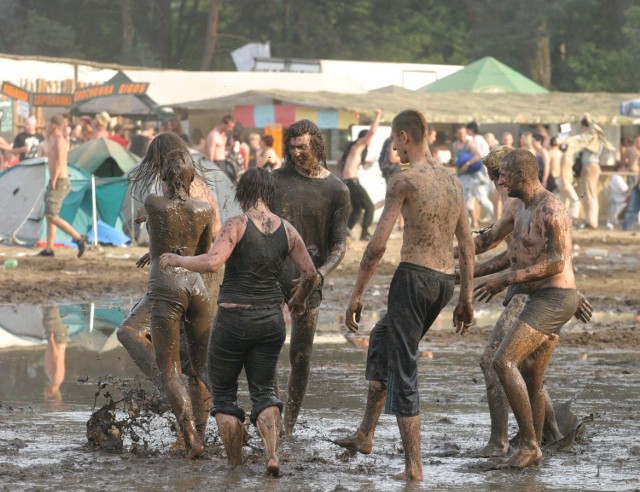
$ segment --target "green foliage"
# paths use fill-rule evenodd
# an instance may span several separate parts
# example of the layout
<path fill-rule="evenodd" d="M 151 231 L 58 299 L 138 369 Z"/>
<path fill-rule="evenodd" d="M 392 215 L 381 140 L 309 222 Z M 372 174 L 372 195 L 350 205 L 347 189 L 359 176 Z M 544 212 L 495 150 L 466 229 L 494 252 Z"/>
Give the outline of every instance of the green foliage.
<path fill-rule="evenodd" d="M 508 0 L 351 0 L 221 0 L 216 49 L 212 65 L 214 70 L 235 70 L 229 52 L 249 42 L 270 42 L 272 56 L 286 58 L 361 60 L 424 63 L 465 64 L 485 56 L 493 56 L 528 76 L 547 77 L 551 72 L 551 89 L 564 90 L 638 91 L 635 69 L 640 48 L 640 6 L 629 0 Z M 0 52 L 85 58 L 91 60 L 135 65 L 198 70 L 203 56 L 211 0 L 1 0 L 0 17 L 5 28 L 0 31 Z"/>

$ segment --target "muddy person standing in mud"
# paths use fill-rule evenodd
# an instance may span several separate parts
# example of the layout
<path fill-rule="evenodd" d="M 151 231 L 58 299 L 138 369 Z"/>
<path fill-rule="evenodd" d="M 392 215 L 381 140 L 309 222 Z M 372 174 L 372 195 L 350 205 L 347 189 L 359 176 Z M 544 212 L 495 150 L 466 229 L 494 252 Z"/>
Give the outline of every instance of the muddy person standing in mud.
<path fill-rule="evenodd" d="M 503 467 L 524 467 L 539 463 L 542 458 L 540 445 L 545 414 L 545 401 L 543 387 L 544 376 L 558 340 L 559 330 L 575 313 L 579 303 L 572 266 L 571 221 L 564 206 L 556 196 L 543 188 L 538 178 L 538 170 L 536 158 L 528 150 L 516 149 L 501 161 L 498 185 L 506 188 L 508 196 L 518 198 L 525 204 L 515 211 L 509 220 L 501 220 L 492 229 L 492 240 L 500 240 L 512 233 L 509 249 L 512 270 L 480 284 L 475 288 L 477 301 L 488 301 L 510 285 L 510 296 L 524 291 L 531 297 L 509 327 L 493 358 L 492 366 L 501 383 L 519 426 L 519 446 Z M 525 383 L 519 367 L 528 357 L 527 370 L 530 374 Z"/>
<path fill-rule="evenodd" d="M 396 478 L 411 480 L 422 480 L 419 403 L 417 379 L 417 354 L 419 342 L 454 294 L 454 277 L 453 236 L 457 237 L 460 253 L 461 286 L 459 300 L 454 312 L 454 323 L 458 332 L 465 332 L 473 322 L 472 285 L 474 263 L 473 248 L 461 184 L 454 174 L 435 161 L 430 154 L 427 142 L 428 124 L 423 115 L 417 110 L 406 110 L 394 117 L 391 135 L 392 143 L 403 163 L 410 163 L 410 168 L 390 178 L 383 212 L 373 236 L 365 250 L 346 314 L 346 327 L 353 332 L 357 332 L 363 306 L 361 296 L 385 251 L 388 239 L 399 214 L 404 217 L 405 223 L 400 264 L 394 274 L 389 290 L 387 313 L 371 331 L 366 372 L 369 388 L 365 414 L 357 431 L 349 437 L 335 441 L 339 446 L 368 455 L 372 449 L 375 428 L 384 406 L 386 413 L 396 415 L 405 454 L 405 471 Z"/>
<path fill-rule="evenodd" d="M 275 195 L 273 211 L 291 223 L 300 234 L 322 280 L 307 299 L 307 309 L 301 314 L 292 313 L 290 348 L 291 370 L 288 381 L 284 420 L 285 433 L 291 434 L 298 417 L 309 379 L 311 352 L 316 329 L 324 279 L 341 261 L 346 251 L 347 221 L 350 209 L 349 191 L 345 185 L 326 168 L 326 152 L 320 131 L 316 125 L 308 120 L 300 120 L 289 127 L 284 134 L 285 162 L 283 167 L 274 171 Z M 287 302 L 291 299 L 298 286 L 300 275 L 292 259 L 287 259 L 282 270 L 281 285 Z"/>
<path fill-rule="evenodd" d="M 207 393 L 206 380 L 207 346 L 213 312 L 208 292 L 201 275 L 179 268 L 162 268 L 159 261 L 161 255 L 168 252 L 184 255 L 204 254 L 211 244 L 212 230 L 212 209 L 209 203 L 190 198 L 189 189 L 195 175 L 194 165 L 190 155 L 179 151 L 171 151 L 165 157 L 162 173 L 162 184 L 164 196 L 149 194 L 144 202 L 150 240 L 150 269 L 148 293 L 150 304 L 151 335 L 158 370 L 170 404 L 185 442 L 188 457 L 194 459 L 204 451 L 204 445 L 196 427 L 196 417 L 194 413 L 194 402 L 181 376 L 180 353 L 180 335 L 182 324 L 187 340 L 191 365 L 199 378 L 199 387 L 202 393 Z"/>

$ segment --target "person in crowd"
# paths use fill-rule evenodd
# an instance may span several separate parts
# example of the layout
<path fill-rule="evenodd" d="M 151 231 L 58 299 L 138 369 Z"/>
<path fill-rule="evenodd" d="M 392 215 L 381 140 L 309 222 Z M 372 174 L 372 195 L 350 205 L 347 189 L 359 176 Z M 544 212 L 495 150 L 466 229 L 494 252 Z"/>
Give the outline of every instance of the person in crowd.
<path fill-rule="evenodd" d="M 34 116 L 30 116 L 26 121 L 24 131 L 17 134 L 14 140 L 13 145 L 12 153 L 18 153 L 20 161 L 30 158 L 38 157 L 39 149 L 45 138 L 41 133 L 37 132 L 37 118 Z"/>
<path fill-rule="evenodd" d="M 490 132 L 488 132 L 484 134 L 485 141 L 486 140 L 490 150 L 492 150 L 499 145 L 500 145 L 500 143 L 497 139 L 494 133 Z"/>
<path fill-rule="evenodd" d="M 549 143 L 549 147 L 548 151 L 549 155 L 549 176 L 547 181 L 548 185 L 547 189 L 559 195 L 560 194 L 562 159 L 562 152 L 559 147 L 558 139 L 555 137 L 551 137 Z"/>
<path fill-rule="evenodd" d="M 242 465 L 243 424 L 246 414 L 237 404 L 238 378 L 243 367 L 247 376 L 252 403 L 251 422 L 256 425 L 263 440 L 268 473 L 276 477 L 280 475 L 278 449 L 282 404 L 275 394 L 274 383 L 277 360 L 287 334 L 282 311 L 283 295 L 279 282 L 285 259 L 291 258 L 301 274 L 298 290 L 289 301 L 288 306 L 292 314 L 299 315 L 305 311 L 305 299 L 321 280 L 299 234 L 290 223 L 271 212 L 275 192 L 272 175 L 266 169 L 250 168 L 240 177 L 235 196 L 244 214 L 229 219 L 225 224 L 219 237 L 205 255 L 189 256 L 166 253 L 161 256 L 160 263 L 163 268 L 176 267 L 202 273 L 216 271 L 226 263 L 225 274 L 218 301 L 219 306 L 210 339 L 208 368 L 213 396 L 213 410 L 227 455 L 229 466 Z"/>
<path fill-rule="evenodd" d="M 156 129 L 154 122 L 147 121 L 141 124 L 143 125 L 138 125 L 135 133 L 131 139 L 129 150 L 137 156 L 142 157 L 146 155 L 151 142 L 154 138 Z"/>
<path fill-rule="evenodd" d="M 211 161 L 218 165 L 223 171 L 226 166 L 227 139 L 234 129 L 235 125 L 235 121 L 231 115 L 225 115 L 222 119 L 219 125 L 213 128 L 207 137 L 207 153 L 206 157 Z"/>
<path fill-rule="evenodd" d="M 623 222 L 623 231 L 633 231 L 638 224 L 640 219 L 640 169 L 636 178 L 635 184 L 631 187 L 629 203 L 625 212 Z"/>
<path fill-rule="evenodd" d="M 489 198 L 489 190 L 487 186 L 488 178 L 486 174 L 482 170 L 482 165 L 480 152 L 476 147 L 474 140 L 467 132 L 466 126 L 458 125 L 455 128 L 456 139 L 453 143 L 452 147 L 456 165 L 458 169 L 459 178 L 463 188 L 465 203 L 474 229 L 479 228 L 479 218 L 475 206 L 477 201 L 488 214 L 491 220 L 493 220 L 494 212 L 493 205 Z"/>
<path fill-rule="evenodd" d="M 309 120 L 303 119 L 292 124 L 284 133 L 284 165 L 273 173 L 275 185 L 275 196 L 272 211 L 292 224 L 300 234 L 322 281 L 309 296 L 304 313 L 292 313 L 291 338 L 289 355 L 291 367 L 287 388 L 287 399 L 284 412 L 284 432 L 291 435 L 299 415 L 309 379 L 311 354 L 322 296 L 322 287 L 326 276 L 338 266 L 346 251 L 347 223 L 350 208 L 349 191 L 345 184 L 327 169 L 325 146 L 319 128 Z M 299 285 L 300 274 L 294 263 L 287 258 L 280 281 L 286 300 L 290 300 Z"/>
<path fill-rule="evenodd" d="M 250 133 L 248 140 L 248 151 L 247 164 L 246 168 L 258 167 L 258 162 L 261 162 L 263 153 L 262 140 L 261 136 L 257 133 Z"/>
<path fill-rule="evenodd" d="M 504 186 L 509 196 L 519 198 L 523 204 L 511 215 L 504 214 L 502 222 L 495 225 L 486 237 L 487 243 L 500 242 L 511 233 L 510 252 L 511 269 L 476 286 L 476 301 L 489 301 L 497 294 L 510 286 L 509 295 L 525 292 L 530 296 L 528 302 L 506 329 L 504 337 L 492 360 L 491 365 L 499 379 L 519 427 L 519 443 L 515 453 L 501 466 L 507 468 L 522 468 L 539 463 L 543 457 L 541 445 L 545 408 L 543 384 L 545 373 L 559 338 L 560 329 L 576 312 L 579 302 L 572 265 L 571 222 L 565 208 L 557 197 L 543 188 L 538 178 L 538 165 L 535 156 L 525 149 L 516 149 L 501 160 L 498 186 Z M 526 369 L 532 375 L 525 380 L 519 366 L 529 357 L 531 362 Z"/>
<path fill-rule="evenodd" d="M 109 131 L 111 123 L 111 117 L 107 111 L 103 111 L 97 114 L 96 114 L 93 122 L 94 128 L 94 132 L 92 136 L 93 139 L 97 139 L 102 138 L 108 139 L 110 135 Z"/>
<path fill-rule="evenodd" d="M 114 126 L 113 130 L 113 134 L 109 138 L 109 139 L 116 142 L 126 149 L 129 147 L 129 141 L 125 137 L 125 127 L 119 123 Z"/>
<path fill-rule="evenodd" d="M 505 146 L 513 148 L 514 147 L 514 143 L 515 141 L 513 136 L 512 133 L 508 132 L 504 132 L 502 135 L 500 143 Z"/>
<path fill-rule="evenodd" d="M 378 128 L 382 113 L 382 110 L 375 110 L 375 116 L 369 130 L 362 130 L 359 134 L 357 139 L 349 144 L 343 154 L 342 180 L 346 185 L 350 192 L 351 210 L 347 225 L 350 232 L 362 216 L 362 224 L 360 236 L 360 241 L 368 241 L 370 238 L 369 228 L 373 220 L 373 216 L 375 208 L 367 191 L 360 183 L 358 179 L 358 172 L 361 165 L 365 162 L 368 148 Z"/>
<path fill-rule="evenodd" d="M 63 134 L 65 126 L 64 118 L 60 115 L 55 115 L 48 121 L 47 132 L 47 151 L 49 175 L 50 179 L 46 189 L 44 198 L 45 208 L 44 212 L 46 220 L 46 247 L 36 256 L 51 257 L 56 256 L 53 250 L 57 229 L 59 228 L 70 236 L 78 249 L 78 258 L 84 254 L 88 239 L 87 235 L 82 235 L 77 231 L 65 220 L 59 215 L 65 197 L 69 194 L 71 187 L 68 171 L 68 144 Z"/>
<path fill-rule="evenodd" d="M 189 146 L 192 145 L 189 136 L 184 132 L 182 124 L 179 118 L 175 116 L 166 121 L 167 127 L 167 131 L 175 134 L 182 138 L 185 143 Z"/>
<path fill-rule="evenodd" d="M 605 148 L 610 151 L 614 149 L 612 145 L 608 142 L 602 129 L 598 124 L 594 122 L 589 114 L 585 113 L 582 117 L 580 124 L 581 133 L 584 138 L 585 144 L 582 149 L 581 159 L 582 163 L 580 174 L 578 178 L 578 186 L 579 192 L 582 198 L 582 203 L 585 219 L 584 223 L 579 227 L 582 229 L 597 229 L 599 224 L 599 180 L 601 172 L 600 162 L 600 155 Z"/>
<path fill-rule="evenodd" d="M 619 215 L 626 205 L 629 195 L 629 187 L 624 177 L 618 173 L 628 170 L 626 165 L 619 161 L 614 168 L 614 173 L 611 177 L 607 186 L 607 221 L 606 226 L 607 230 L 613 230 L 619 223 Z"/>
<path fill-rule="evenodd" d="M 395 272 L 389 290 L 388 311 L 371 332 L 367 360 L 366 379 L 370 382 L 364 417 L 355 433 L 333 442 L 352 451 L 367 454 L 372 452 L 374 433 L 382 410 L 396 416 L 405 456 L 405 470 L 397 478 L 407 480 L 422 480 L 422 460 L 420 438 L 420 410 L 417 379 L 417 359 L 418 343 L 454 294 L 454 279 L 453 236 L 457 238 L 460 250 L 461 286 L 459 299 L 453 317 L 457 332 L 465 332 L 471 325 L 474 313 L 472 303 L 473 247 L 461 184 L 453 173 L 435 161 L 430 155 L 427 142 L 428 123 L 420 111 L 406 110 L 398 114 L 392 122 L 392 140 L 402 162 L 410 167 L 390 180 L 383 212 L 373 236 L 364 252 L 358 275 L 346 312 L 345 323 L 350 332 L 357 333 L 363 307 L 362 293 L 384 254 L 388 239 L 399 214 L 403 214 L 409 227 L 405 229 L 401 251 L 401 262 Z"/>
<path fill-rule="evenodd" d="M 82 142 L 87 142 L 93 139 L 94 131 L 94 127 L 91 118 L 87 116 L 83 116 L 80 120 L 81 124 L 81 138 Z"/>
<path fill-rule="evenodd" d="M 69 145 L 71 149 L 85 142 L 82 138 L 82 124 L 76 124 L 71 128 L 71 132 L 69 136 Z"/>
<path fill-rule="evenodd" d="M 262 167 L 271 171 L 280 168 L 282 165 L 282 160 L 278 156 L 273 146 L 274 144 L 274 139 L 272 135 L 265 135 L 262 137 L 262 141 L 264 148 L 264 150 L 261 155 L 258 163 L 258 167 Z"/>
<path fill-rule="evenodd" d="M 550 158 L 548 150 L 544 146 L 545 136 L 536 133 L 532 135 L 531 145 L 534 150 L 534 154 L 538 163 L 539 169 L 539 179 L 543 187 L 552 192 L 555 191 L 555 183 L 554 179 L 549 182 L 550 170 Z"/>

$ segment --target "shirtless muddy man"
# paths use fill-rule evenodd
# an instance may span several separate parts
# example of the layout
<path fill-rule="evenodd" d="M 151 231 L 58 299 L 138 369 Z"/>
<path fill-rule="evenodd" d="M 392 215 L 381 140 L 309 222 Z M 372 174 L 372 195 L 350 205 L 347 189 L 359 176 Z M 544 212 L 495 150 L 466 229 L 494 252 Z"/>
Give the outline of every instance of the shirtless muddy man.
<path fill-rule="evenodd" d="M 388 239 L 399 214 L 405 218 L 400 264 L 395 273 L 389 289 L 387 314 L 379 321 L 371 332 L 366 371 L 369 388 L 365 413 L 360 426 L 354 434 L 334 442 L 352 451 L 368 454 L 372 451 L 375 428 L 382 410 L 396 415 L 405 454 L 405 471 L 396 478 L 410 480 L 422 480 L 419 403 L 416 365 L 418 344 L 453 295 L 454 277 L 453 236 L 457 237 L 460 253 L 461 284 L 459 300 L 454 312 L 456 331 L 464 333 L 473 322 L 472 285 L 474 263 L 473 248 L 461 184 L 455 175 L 431 158 L 427 142 L 428 125 L 423 115 L 417 110 L 405 110 L 393 119 L 391 137 L 402 163 L 408 163 L 410 167 L 389 180 L 384 209 L 373 236 L 364 252 L 359 272 L 346 313 L 345 325 L 352 332 L 357 332 L 363 305 L 361 296 L 384 253 Z"/>

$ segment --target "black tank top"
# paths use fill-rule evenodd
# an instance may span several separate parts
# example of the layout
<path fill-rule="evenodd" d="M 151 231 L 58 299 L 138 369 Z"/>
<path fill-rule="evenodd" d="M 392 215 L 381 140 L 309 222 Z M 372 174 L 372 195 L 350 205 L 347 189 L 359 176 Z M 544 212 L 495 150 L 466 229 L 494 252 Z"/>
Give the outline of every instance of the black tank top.
<path fill-rule="evenodd" d="M 225 265 L 225 272 L 218 299 L 218 303 L 228 303 L 258 306 L 269 306 L 278 305 L 283 302 L 283 293 L 278 280 L 281 274 L 284 261 L 289 252 L 289 245 L 283 221 L 274 233 L 262 233 L 255 225 L 251 219 L 247 216 L 246 230 Z"/>

